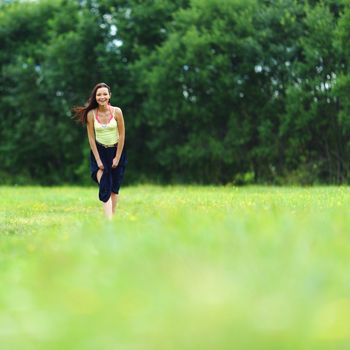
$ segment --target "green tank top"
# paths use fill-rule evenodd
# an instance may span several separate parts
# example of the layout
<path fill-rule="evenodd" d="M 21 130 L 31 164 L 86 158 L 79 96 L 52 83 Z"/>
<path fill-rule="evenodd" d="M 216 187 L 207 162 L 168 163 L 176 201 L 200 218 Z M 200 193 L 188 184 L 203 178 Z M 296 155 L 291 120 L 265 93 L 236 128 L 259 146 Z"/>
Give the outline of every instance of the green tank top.
<path fill-rule="evenodd" d="M 96 116 L 94 112 L 94 125 L 95 135 L 96 141 L 102 144 L 107 145 L 113 145 L 119 142 L 119 134 L 117 122 L 115 118 L 114 118 L 110 107 L 109 106 L 110 114 L 111 114 L 110 118 L 106 124 L 102 124 L 99 119 L 98 116 L 98 108 L 96 111 Z"/>

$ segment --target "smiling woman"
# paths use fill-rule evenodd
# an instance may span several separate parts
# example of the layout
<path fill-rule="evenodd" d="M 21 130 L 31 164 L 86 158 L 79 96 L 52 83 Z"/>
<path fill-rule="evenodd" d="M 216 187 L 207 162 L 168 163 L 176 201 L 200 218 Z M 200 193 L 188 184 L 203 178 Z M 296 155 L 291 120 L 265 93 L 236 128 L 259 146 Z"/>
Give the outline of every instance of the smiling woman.
<path fill-rule="evenodd" d="M 87 127 L 88 138 L 91 150 L 90 155 L 90 163 L 91 177 L 99 186 L 99 198 L 103 203 L 105 213 L 107 218 L 111 218 L 115 212 L 118 198 L 119 191 L 123 177 L 127 160 L 124 146 L 125 136 L 125 129 L 123 115 L 121 109 L 110 105 L 111 93 L 110 87 L 104 83 L 99 83 L 93 89 L 85 107 L 74 107 L 73 111 L 76 119 Z"/>

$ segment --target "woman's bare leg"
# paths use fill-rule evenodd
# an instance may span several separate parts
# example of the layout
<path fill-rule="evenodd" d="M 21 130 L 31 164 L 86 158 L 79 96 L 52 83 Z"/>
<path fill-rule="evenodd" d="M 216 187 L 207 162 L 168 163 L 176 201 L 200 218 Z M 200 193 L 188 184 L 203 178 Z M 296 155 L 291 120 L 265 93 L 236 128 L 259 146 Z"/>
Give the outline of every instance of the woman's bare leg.
<path fill-rule="evenodd" d="M 118 198 L 118 194 L 112 192 L 111 194 L 112 204 L 112 213 L 115 214 L 117 204 Z"/>
<path fill-rule="evenodd" d="M 112 207 L 112 201 L 111 196 L 108 200 L 108 201 L 103 203 L 103 206 L 105 214 L 108 219 L 112 219 L 113 214 Z M 99 184 L 101 179 L 101 178 L 103 174 L 103 170 L 99 169 L 97 172 L 97 178 Z"/>
<path fill-rule="evenodd" d="M 99 184 L 101 179 L 101 178 L 103 174 L 103 170 L 99 169 L 97 172 L 96 176 L 98 181 Z"/>
<path fill-rule="evenodd" d="M 107 202 L 103 203 L 103 205 L 106 217 L 109 219 L 112 219 L 113 214 L 112 209 L 112 201 L 111 197 L 110 197 Z"/>

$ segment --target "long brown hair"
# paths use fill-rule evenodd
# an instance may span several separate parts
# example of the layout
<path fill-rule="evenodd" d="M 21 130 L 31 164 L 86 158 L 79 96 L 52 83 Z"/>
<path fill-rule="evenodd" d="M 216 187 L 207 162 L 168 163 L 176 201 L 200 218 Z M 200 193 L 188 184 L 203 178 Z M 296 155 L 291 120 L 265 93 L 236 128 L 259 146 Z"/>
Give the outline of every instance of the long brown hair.
<path fill-rule="evenodd" d="M 96 100 L 96 93 L 98 89 L 104 87 L 108 89 L 109 93 L 110 94 L 111 94 L 111 90 L 109 86 L 105 83 L 102 82 L 95 85 L 85 106 L 76 106 L 72 108 L 73 114 L 74 119 L 83 124 L 87 124 L 87 115 L 89 111 L 98 107 L 98 104 Z"/>

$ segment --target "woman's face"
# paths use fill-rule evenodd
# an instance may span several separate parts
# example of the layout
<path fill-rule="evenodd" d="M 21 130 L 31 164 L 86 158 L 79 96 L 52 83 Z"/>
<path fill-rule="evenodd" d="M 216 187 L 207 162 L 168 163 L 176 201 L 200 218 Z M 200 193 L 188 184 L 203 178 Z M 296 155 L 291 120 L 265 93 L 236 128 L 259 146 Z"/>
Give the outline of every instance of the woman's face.
<path fill-rule="evenodd" d="M 108 88 L 104 87 L 100 87 L 102 88 L 98 88 L 96 92 L 96 99 L 97 103 L 101 106 L 105 106 L 109 104 L 108 103 L 110 99 L 110 94 Z"/>

